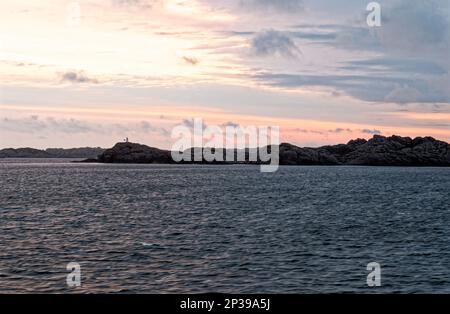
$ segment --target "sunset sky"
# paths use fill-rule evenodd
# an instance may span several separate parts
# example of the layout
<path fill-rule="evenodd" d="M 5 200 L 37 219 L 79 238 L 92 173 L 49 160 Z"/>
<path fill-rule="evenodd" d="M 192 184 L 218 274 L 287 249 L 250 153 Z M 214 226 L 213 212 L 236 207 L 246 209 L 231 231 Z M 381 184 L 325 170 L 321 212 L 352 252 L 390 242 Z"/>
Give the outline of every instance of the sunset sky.
<path fill-rule="evenodd" d="M 193 118 L 202 118 L 207 125 L 276 125 L 281 127 L 282 140 L 305 146 L 341 143 L 357 137 L 369 138 L 374 134 L 412 136 L 432 136 L 450 143 L 450 0 L 394 0 L 378 1 L 382 8 L 382 26 L 369 28 L 366 21 L 368 0 L 68 0 L 1 0 L 0 8 L 0 148 L 29 146 L 38 148 L 95 146 L 110 147 L 127 136 L 131 141 L 168 149 L 174 140 L 169 136 L 173 127 L 180 124 L 190 125 Z"/>

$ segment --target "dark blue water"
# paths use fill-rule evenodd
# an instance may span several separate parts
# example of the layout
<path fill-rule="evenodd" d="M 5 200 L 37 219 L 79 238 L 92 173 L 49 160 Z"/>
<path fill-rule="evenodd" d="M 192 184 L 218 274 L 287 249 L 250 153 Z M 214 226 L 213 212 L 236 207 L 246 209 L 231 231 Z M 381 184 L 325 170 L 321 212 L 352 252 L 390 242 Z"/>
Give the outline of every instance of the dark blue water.
<path fill-rule="evenodd" d="M 3 161 L 0 165 L 0 292 L 130 292 L 134 293 L 217 292 L 252 293 L 373 292 L 450 292 L 450 169 L 427 168 L 315 167 L 281 167 L 276 174 L 260 173 L 258 167 L 244 166 L 107 165 Z M 81 264 L 82 287 L 69 289 L 66 284 L 66 266 L 70 261 Z M 366 282 L 368 262 L 381 263 L 381 287 L 369 288 Z"/>

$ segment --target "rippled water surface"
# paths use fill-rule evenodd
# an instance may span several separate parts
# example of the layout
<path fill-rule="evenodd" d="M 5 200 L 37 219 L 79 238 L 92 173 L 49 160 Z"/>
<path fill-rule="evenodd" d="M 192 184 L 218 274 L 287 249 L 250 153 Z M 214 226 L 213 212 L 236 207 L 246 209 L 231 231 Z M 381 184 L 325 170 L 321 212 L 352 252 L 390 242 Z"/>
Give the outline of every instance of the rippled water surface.
<path fill-rule="evenodd" d="M 450 168 L 296 167 L 281 167 L 276 174 L 261 174 L 257 166 L 117 165 L 82 164 L 4 160 L 0 162 L 0 292 L 115 292 L 150 293 L 207 292 L 262 293 L 363 292 L 450 292 Z M 66 287 L 66 265 L 70 262 L 80 263 L 82 273 L 82 287 L 75 289 Z M 382 287 L 368 289 L 366 264 L 377 261 L 382 267 Z"/>

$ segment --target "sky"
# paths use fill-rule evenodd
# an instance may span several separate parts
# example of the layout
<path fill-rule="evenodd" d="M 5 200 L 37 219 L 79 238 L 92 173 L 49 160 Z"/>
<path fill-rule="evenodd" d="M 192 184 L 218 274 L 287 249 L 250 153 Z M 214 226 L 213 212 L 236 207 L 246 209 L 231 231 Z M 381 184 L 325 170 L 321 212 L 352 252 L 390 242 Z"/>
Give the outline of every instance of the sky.
<path fill-rule="evenodd" d="M 450 0 L 381 0 L 381 26 L 368 26 L 366 7 L 370 1 L 358 0 L 16 0 L 1 0 L 0 8 L 0 147 L 110 147 L 127 137 L 132 141 L 168 149 L 175 142 L 170 133 L 176 125 L 191 125 L 194 118 L 202 118 L 205 125 L 280 126 L 281 141 L 303 146 L 317 146 L 342 143 L 355 138 L 369 138 L 374 135 L 431 136 L 450 143 Z"/>

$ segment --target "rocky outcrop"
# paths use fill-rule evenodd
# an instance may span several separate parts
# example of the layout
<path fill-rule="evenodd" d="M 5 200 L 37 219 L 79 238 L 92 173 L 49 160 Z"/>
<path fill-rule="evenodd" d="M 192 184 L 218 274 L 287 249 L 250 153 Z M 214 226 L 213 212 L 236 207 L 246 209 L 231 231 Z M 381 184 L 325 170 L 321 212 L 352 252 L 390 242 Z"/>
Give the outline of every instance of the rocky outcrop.
<path fill-rule="evenodd" d="M 414 139 L 407 137 L 394 136 L 388 137 L 377 135 L 369 140 L 361 139 L 353 140 L 345 144 L 315 148 L 301 148 L 288 144 L 280 144 L 280 163 L 287 165 L 359 165 L 382 166 L 450 166 L 450 144 L 435 139 L 431 137 L 418 137 Z"/>
<path fill-rule="evenodd" d="M 170 151 L 162 150 L 144 145 L 133 143 L 125 142 L 127 143 L 118 143 L 112 148 L 105 151 L 98 157 L 98 161 L 104 163 L 173 163 Z"/>
<path fill-rule="evenodd" d="M 291 144 L 284 143 L 279 146 L 280 165 L 359 165 L 382 166 L 450 166 L 450 144 L 428 137 L 412 139 L 408 137 L 393 136 L 388 137 L 376 135 L 370 140 L 361 139 L 351 140 L 347 144 L 343 144 L 313 148 L 301 148 Z M 111 149 L 107 150 L 98 158 L 98 162 L 113 163 L 174 163 L 170 151 L 150 147 L 143 145 L 131 143 L 118 143 Z M 246 150 L 247 161 L 230 163 L 260 163 L 248 161 L 248 150 Z M 195 149 L 190 149 L 190 153 L 193 159 Z M 196 163 L 209 163 L 204 160 Z"/>
<path fill-rule="evenodd" d="M 280 164 L 285 165 L 336 165 L 340 164 L 339 160 L 337 159 L 335 155 L 328 151 L 322 148 L 301 148 L 291 144 L 284 143 L 280 145 Z"/>

